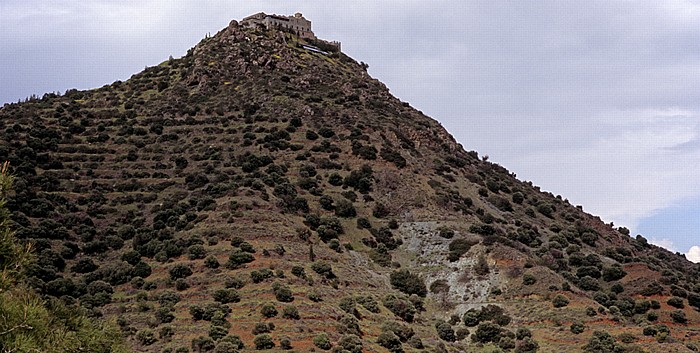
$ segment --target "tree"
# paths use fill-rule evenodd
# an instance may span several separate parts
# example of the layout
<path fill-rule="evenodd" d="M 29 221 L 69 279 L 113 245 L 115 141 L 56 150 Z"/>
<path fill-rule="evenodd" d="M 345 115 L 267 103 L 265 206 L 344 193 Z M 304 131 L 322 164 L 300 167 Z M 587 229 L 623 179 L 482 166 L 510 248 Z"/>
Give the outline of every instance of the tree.
<path fill-rule="evenodd" d="M 11 189 L 13 178 L 9 173 L 9 165 L 6 161 L 0 168 L 0 312 L 3 318 L 0 322 L 0 350 L 11 352 L 50 352 L 65 353 L 81 351 L 89 351 L 97 353 L 121 353 L 126 351 L 121 334 L 118 329 L 105 323 L 88 318 L 84 310 L 76 306 L 68 306 L 59 300 L 51 299 L 44 300 L 25 283 L 22 275 L 33 260 L 30 246 L 20 246 L 16 241 L 14 232 L 10 227 L 10 216 L 7 207 L 7 198 Z"/>
<path fill-rule="evenodd" d="M 400 269 L 402 270 L 394 271 L 390 276 L 390 281 L 392 286 L 397 289 L 404 293 L 409 294 L 415 294 L 424 298 L 427 294 L 427 289 L 422 279 L 417 275 L 413 274 L 409 271 L 405 269 Z"/>

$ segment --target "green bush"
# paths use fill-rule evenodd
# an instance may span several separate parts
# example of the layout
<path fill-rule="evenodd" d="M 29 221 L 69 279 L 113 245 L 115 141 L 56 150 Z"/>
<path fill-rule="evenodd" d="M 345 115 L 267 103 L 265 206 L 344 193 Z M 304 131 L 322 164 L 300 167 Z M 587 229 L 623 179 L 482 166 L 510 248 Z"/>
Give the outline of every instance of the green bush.
<path fill-rule="evenodd" d="M 397 316 L 408 322 L 412 322 L 413 321 L 416 310 L 415 306 L 408 300 L 406 298 L 397 296 L 393 294 L 389 294 L 383 299 L 382 304 L 393 313 Z"/>
<path fill-rule="evenodd" d="M 522 340 L 517 342 L 516 344 L 515 351 L 517 353 L 533 353 L 537 352 L 539 348 L 539 344 L 530 337 L 527 337 Z"/>
<path fill-rule="evenodd" d="M 326 333 L 321 333 L 314 337 L 313 342 L 315 346 L 323 350 L 330 350 L 332 347 L 331 341 Z"/>
<path fill-rule="evenodd" d="M 233 253 L 229 255 L 229 259 L 226 265 L 227 269 L 236 269 L 241 267 L 247 263 L 253 262 L 256 259 L 250 253 L 244 252 L 240 250 L 233 251 Z"/>
<path fill-rule="evenodd" d="M 173 280 L 177 280 L 177 279 L 189 277 L 193 273 L 191 269 L 191 268 L 186 265 L 182 264 L 178 264 L 169 269 L 169 274 L 171 279 Z"/>
<path fill-rule="evenodd" d="M 559 294 L 552 299 L 553 306 L 556 308 L 560 308 L 565 307 L 569 304 L 569 300 L 566 296 Z"/>
<path fill-rule="evenodd" d="M 627 273 L 623 270 L 622 266 L 616 264 L 612 266 L 603 268 L 602 275 L 603 279 L 607 282 L 614 281 L 621 279 L 626 276 Z"/>
<path fill-rule="evenodd" d="M 227 335 L 228 331 L 225 327 L 212 325 L 210 328 L 209 333 L 209 337 L 211 337 L 214 341 L 218 341 L 219 340 Z"/>
<path fill-rule="evenodd" d="M 275 344 L 272 338 L 269 334 L 263 334 L 255 336 L 254 341 L 255 349 L 258 350 L 264 350 L 271 349 L 275 347 Z"/>
<path fill-rule="evenodd" d="M 270 324 L 262 322 L 260 322 L 255 324 L 254 328 L 252 330 L 252 334 L 256 335 L 264 333 L 270 333 L 274 328 L 274 324 L 270 323 Z"/>
<path fill-rule="evenodd" d="M 572 323 L 570 327 L 570 331 L 575 334 L 579 334 L 584 332 L 585 328 L 584 322 L 576 321 Z"/>
<path fill-rule="evenodd" d="M 682 309 L 685 307 L 683 298 L 677 297 L 673 297 L 668 299 L 667 304 L 673 307 L 678 309 Z"/>
<path fill-rule="evenodd" d="M 206 251 L 203 245 L 199 244 L 195 244 L 188 247 L 188 256 L 190 260 L 199 259 L 204 259 L 206 255 Z"/>
<path fill-rule="evenodd" d="M 261 309 L 261 313 L 264 317 L 269 318 L 277 316 L 278 312 L 274 305 L 270 303 L 268 303 L 263 305 Z"/>
<path fill-rule="evenodd" d="M 288 319 L 299 320 L 300 318 L 299 312 L 297 308 L 295 306 L 291 305 L 284 308 L 282 313 L 282 317 Z"/>
<path fill-rule="evenodd" d="M 686 317 L 685 312 L 681 310 L 676 310 L 672 312 L 671 312 L 670 316 L 675 323 L 684 324 L 686 324 L 688 321 Z"/>
<path fill-rule="evenodd" d="M 464 254 L 469 251 L 472 246 L 476 244 L 476 242 L 463 238 L 459 238 L 451 241 L 448 247 L 449 251 L 448 256 L 448 260 L 452 262 L 457 261 Z"/>
<path fill-rule="evenodd" d="M 603 352 L 612 352 L 616 351 L 616 341 L 609 333 L 602 331 L 594 331 L 592 336 L 589 341 L 588 344 L 583 347 L 584 352 L 598 353 Z"/>
<path fill-rule="evenodd" d="M 476 330 L 472 336 L 472 341 L 479 343 L 498 342 L 500 339 L 502 329 L 497 324 L 486 322 L 478 325 Z"/>
<path fill-rule="evenodd" d="M 352 353 L 363 353 L 363 347 L 362 340 L 356 335 L 350 334 L 342 337 L 340 341 L 338 342 L 338 346 L 342 347 L 343 350 Z"/>
<path fill-rule="evenodd" d="M 390 352 L 395 353 L 403 352 L 402 344 L 399 338 L 394 333 L 389 331 L 390 332 L 383 332 L 378 336 L 377 340 L 377 344 L 389 350 Z"/>
<path fill-rule="evenodd" d="M 221 266 L 218 260 L 215 256 L 211 255 L 205 259 L 204 264 L 207 268 L 214 269 L 215 269 Z"/>
<path fill-rule="evenodd" d="M 136 334 L 136 338 L 139 343 L 146 346 L 153 344 L 158 341 L 157 340 L 156 335 L 154 331 L 150 329 L 143 329 Z"/>
<path fill-rule="evenodd" d="M 232 303 L 236 303 L 240 301 L 240 296 L 236 289 L 231 288 L 229 289 L 220 289 L 215 291 L 212 296 L 213 296 L 214 300 L 223 304 Z"/>
<path fill-rule="evenodd" d="M 443 321 L 438 321 L 435 325 L 438 337 L 442 340 L 449 342 L 454 342 L 456 339 L 455 333 L 450 324 Z"/>
<path fill-rule="evenodd" d="M 390 276 L 390 282 L 392 286 L 402 292 L 410 295 L 415 294 L 424 298 L 427 294 L 427 290 L 425 285 L 422 279 L 417 275 L 413 274 L 409 271 L 405 269 L 400 269 L 402 270 L 394 271 Z"/>
<path fill-rule="evenodd" d="M 294 299 L 291 289 L 287 286 L 278 282 L 273 284 L 272 288 L 276 299 L 281 302 L 292 302 Z"/>
<path fill-rule="evenodd" d="M 193 339 L 192 338 L 191 345 L 192 349 L 196 352 L 207 352 L 213 350 L 215 347 L 215 343 L 213 339 L 209 337 L 201 336 L 198 337 Z"/>
<path fill-rule="evenodd" d="M 335 274 L 332 272 L 332 268 L 331 265 L 323 261 L 317 261 L 319 262 L 314 262 L 311 266 L 312 270 L 322 276 L 328 279 L 330 279 L 335 278 Z"/>

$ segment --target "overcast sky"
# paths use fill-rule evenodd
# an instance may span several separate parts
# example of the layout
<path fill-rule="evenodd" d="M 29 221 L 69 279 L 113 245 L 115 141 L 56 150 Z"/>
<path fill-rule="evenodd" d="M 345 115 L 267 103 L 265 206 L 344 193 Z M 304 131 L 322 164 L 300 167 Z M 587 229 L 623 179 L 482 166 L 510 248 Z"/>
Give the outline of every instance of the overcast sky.
<path fill-rule="evenodd" d="M 183 54 L 208 33 L 214 34 L 233 20 L 258 12 L 289 14 L 299 11 L 312 21 L 314 31 L 320 38 L 342 41 L 344 53 L 369 64 L 369 73 L 386 84 L 395 95 L 442 123 L 467 150 L 475 150 L 546 190 L 559 194 L 608 222 L 627 227 L 672 250 L 684 253 L 700 243 L 700 1 L 501 1 L 307 1 L 204 1 L 94 0 L 90 1 L 0 0 L 0 102 L 13 102 L 30 95 L 73 88 L 86 89 L 125 79 L 146 67 Z M 695 247 L 688 257 L 700 262 L 700 247 Z"/>

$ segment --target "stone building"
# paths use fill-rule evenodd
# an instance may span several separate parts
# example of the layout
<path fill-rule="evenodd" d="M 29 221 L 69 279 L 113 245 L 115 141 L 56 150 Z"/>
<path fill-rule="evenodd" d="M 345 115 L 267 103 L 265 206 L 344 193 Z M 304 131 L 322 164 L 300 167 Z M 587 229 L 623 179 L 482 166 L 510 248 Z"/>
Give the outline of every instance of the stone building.
<path fill-rule="evenodd" d="M 293 16 L 269 15 L 262 12 L 247 17 L 242 20 L 241 23 L 244 27 L 252 27 L 263 26 L 270 29 L 277 28 L 285 29 L 296 33 L 299 37 L 313 39 L 317 39 L 311 29 L 311 21 L 307 20 L 301 13 L 297 13 Z"/>
<path fill-rule="evenodd" d="M 317 38 L 311 29 L 311 21 L 307 19 L 300 13 L 296 13 L 292 16 L 275 15 L 275 14 L 270 15 L 263 12 L 262 12 L 246 17 L 240 21 L 240 25 L 247 28 L 253 28 L 262 27 L 270 29 L 280 29 L 292 32 L 303 38 L 316 40 L 324 42 L 334 47 L 339 51 L 341 50 L 341 43 L 336 41 L 325 41 Z"/>

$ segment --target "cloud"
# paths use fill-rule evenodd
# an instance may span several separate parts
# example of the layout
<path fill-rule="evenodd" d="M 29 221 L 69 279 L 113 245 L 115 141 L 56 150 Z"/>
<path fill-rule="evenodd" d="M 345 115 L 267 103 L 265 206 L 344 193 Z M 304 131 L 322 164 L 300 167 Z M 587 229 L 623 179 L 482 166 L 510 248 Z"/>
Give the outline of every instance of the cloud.
<path fill-rule="evenodd" d="M 686 254 L 686 258 L 691 261 L 696 263 L 700 263 L 700 246 L 692 246 L 688 251 Z"/>

